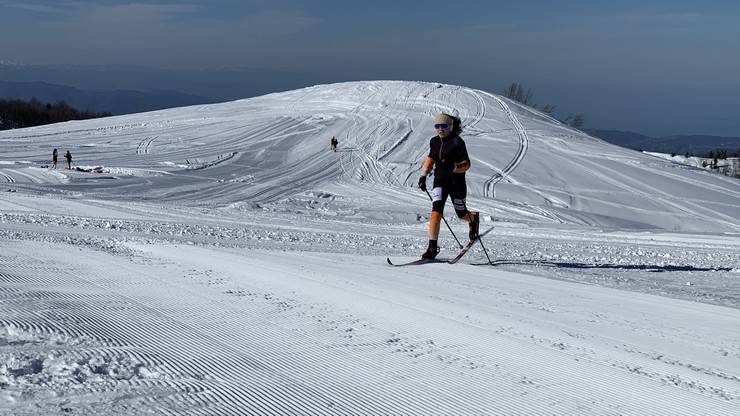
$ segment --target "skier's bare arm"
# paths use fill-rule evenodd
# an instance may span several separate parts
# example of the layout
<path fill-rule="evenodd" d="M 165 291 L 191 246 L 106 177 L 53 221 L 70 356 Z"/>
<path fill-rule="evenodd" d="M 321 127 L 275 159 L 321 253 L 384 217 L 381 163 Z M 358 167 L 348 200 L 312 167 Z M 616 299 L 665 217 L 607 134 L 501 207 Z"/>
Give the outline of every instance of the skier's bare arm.
<path fill-rule="evenodd" d="M 455 168 L 452 173 L 463 173 L 465 172 L 469 169 L 471 165 L 469 161 L 468 160 L 464 160 L 464 161 L 457 163 Z"/>
<path fill-rule="evenodd" d="M 422 172 L 424 175 L 428 175 L 431 171 L 433 167 L 435 162 L 432 158 L 427 156 L 422 165 Z"/>

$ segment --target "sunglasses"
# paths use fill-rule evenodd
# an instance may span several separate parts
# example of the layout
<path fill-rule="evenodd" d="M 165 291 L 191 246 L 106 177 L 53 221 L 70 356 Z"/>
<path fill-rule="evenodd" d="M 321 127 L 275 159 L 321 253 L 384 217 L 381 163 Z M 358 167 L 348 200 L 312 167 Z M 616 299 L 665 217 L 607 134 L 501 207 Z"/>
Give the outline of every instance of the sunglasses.
<path fill-rule="evenodd" d="M 451 126 L 451 125 L 443 123 L 444 124 L 434 124 L 434 128 L 437 129 L 441 129 L 446 130 L 450 128 Z"/>

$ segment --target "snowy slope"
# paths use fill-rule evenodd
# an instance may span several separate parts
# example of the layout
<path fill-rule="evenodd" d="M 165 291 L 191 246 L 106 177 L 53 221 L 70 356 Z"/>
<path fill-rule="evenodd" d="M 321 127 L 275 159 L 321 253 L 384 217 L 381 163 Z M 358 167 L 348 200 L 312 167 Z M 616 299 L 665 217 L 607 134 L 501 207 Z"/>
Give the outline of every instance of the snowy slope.
<path fill-rule="evenodd" d="M 616 147 L 568 128 L 543 115 L 486 92 L 448 85 L 414 82 L 360 82 L 319 86 L 226 103 L 0 132 L 0 181 L 4 181 L 0 194 L 0 415 L 112 414 L 133 415 L 740 415 L 740 188 L 737 181 Z M 496 266 L 485 265 L 486 256 L 478 246 L 459 263 L 393 268 L 384 263 L 386 255 L 402 261 L 418 256 L 426 246 L 427 196 L 414 187 L 432 133 L 431 122 L 440 110 L 461 115 L 473 166 L 468 176 L 470 205 L 485 213 L 486 243 Z M 54 147 L 73 152 L 74 164 L 88 171 L 44 168 Z M 447 230 L 442 229 L 440 257 L 449 259 L 458 248 Z M 449 214 L 452 230 L 466 236 L 466 225 Z M 339 138 L 339 152 L 329 152 L 330 137 Z"/>
<path fill-rule="evenodd" d="M 486 212 L 500 206 L 499 215 L 532 221 L 711 232 L 738 229 L 740 194 L 739 181 L 679 166 L 611 145 L 570 129 L 545 116 L 483 91 L 447 85 L 411 82 L 358 82 L 319 86 L 223 104 L 188 107 L 113 118 L 69 123 L 0 133 L 4 161 L 46 162 L 53 148 L 72 151 L 77 165 L 109 167 L 111 175 L 65 175 L 66 190 L 85 189 L 85 193 L 108 199 L 137 199 L 206 205 L 263 204 L 338 181 L 371 183 L 392 199 L 421 197 L 412 189 L 433 132 L 432 118 L 441 111 L 456 113 L 464 120 L 466 142 L 473 160 L 469 178 L 470 201 Z M 60 182 L 59 173 L 42 171 L 23 165 L 0 165 L 0 178 L 36 189 Z M 330 137 L 338 137 L 341 151 L 334 155 L 327 151 Z"/>

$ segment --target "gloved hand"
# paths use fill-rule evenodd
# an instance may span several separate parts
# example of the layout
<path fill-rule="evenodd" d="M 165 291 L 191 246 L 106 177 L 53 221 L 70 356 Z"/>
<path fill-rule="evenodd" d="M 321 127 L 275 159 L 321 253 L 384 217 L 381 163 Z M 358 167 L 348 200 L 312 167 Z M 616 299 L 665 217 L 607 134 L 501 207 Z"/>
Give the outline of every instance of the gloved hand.
<path fill-rule="evenodd" d="M 421 190 L 426 192 L 427 191 L 426 182 L 426 175 L 423 175 L 419 178 L 418 185 Z"/>

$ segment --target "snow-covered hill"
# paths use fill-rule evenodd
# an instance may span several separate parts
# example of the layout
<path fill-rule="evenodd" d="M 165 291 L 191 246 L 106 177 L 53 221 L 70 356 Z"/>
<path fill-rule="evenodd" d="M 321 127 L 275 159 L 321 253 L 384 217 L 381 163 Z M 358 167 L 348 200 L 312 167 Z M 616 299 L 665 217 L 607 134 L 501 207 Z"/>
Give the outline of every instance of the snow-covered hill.
<path fill-rule="evenodd" d="M 264 205 L 308 190 L 325 189 L 337 183 L 371 185 L 380 195 L 363 202 L 363 206 L 399 199 L 419 205 L 425 197 L 412 189 L 433 132 L 433 117 L 442 111 L 458 114 L 464 121 L 465 137 L 474 165 L 468 176 L 470 200 L 475 207 L 505 218 L 541 222 L 711 232 L 740 229 L 740 185 L 734 180 L 679 166 L 611 145 L 571 129 L 546 116 L 490 93 L 462 87 L 420 82 L 357 82 L 318 86 L 227 103 L 182 108 L 89 121 L 74 122 L 0 133 L 3 162 L 16 165 L 0 165 L 4 179 L 42 191 L 46 185 L 108 199 L 137 199 L 209 206 Z M 53 148 L 72 151 L 76 165 L 107 167 L 104 175 L 81 175 L 64 173 L 64 186 L 58 187 L 60 172 L 38 170 L 39 163 L 47 163 Z M 330 153 L 328 142 L 333 135 L 339 139 L 339 153 Z"/>
<path fill-rule="evenodd" d="M 484 91 L 434 83 L 377 81 L 325 85 L 225 103 L 0 132 L 0 183 L 0 239 L 0 414 L 239 415 L 740 415 L 740 184 L 735 180 L 613 146 L 571 129 L 540 113 Z M 386 265 L 387 255 L 399 260 L 415 258 L 425 249 L 429 199 L 415 187 L 437 112 L 460 114 L 473 167 L 468 175 L 469 205 L 484 212 L 488 256 L 478 245 L 459 262 L 396 268 Z M 52 148 L 73 153 L 75 170 L 49 169 Z M 449 259 L 459 248 L 445 227 L 440 237 L 441 259 Z M 451 229 L 465 237 L 468 226 L 449 214 Z M 328 150 L 331 136 L 340 139 L 337 153 Z"/>

